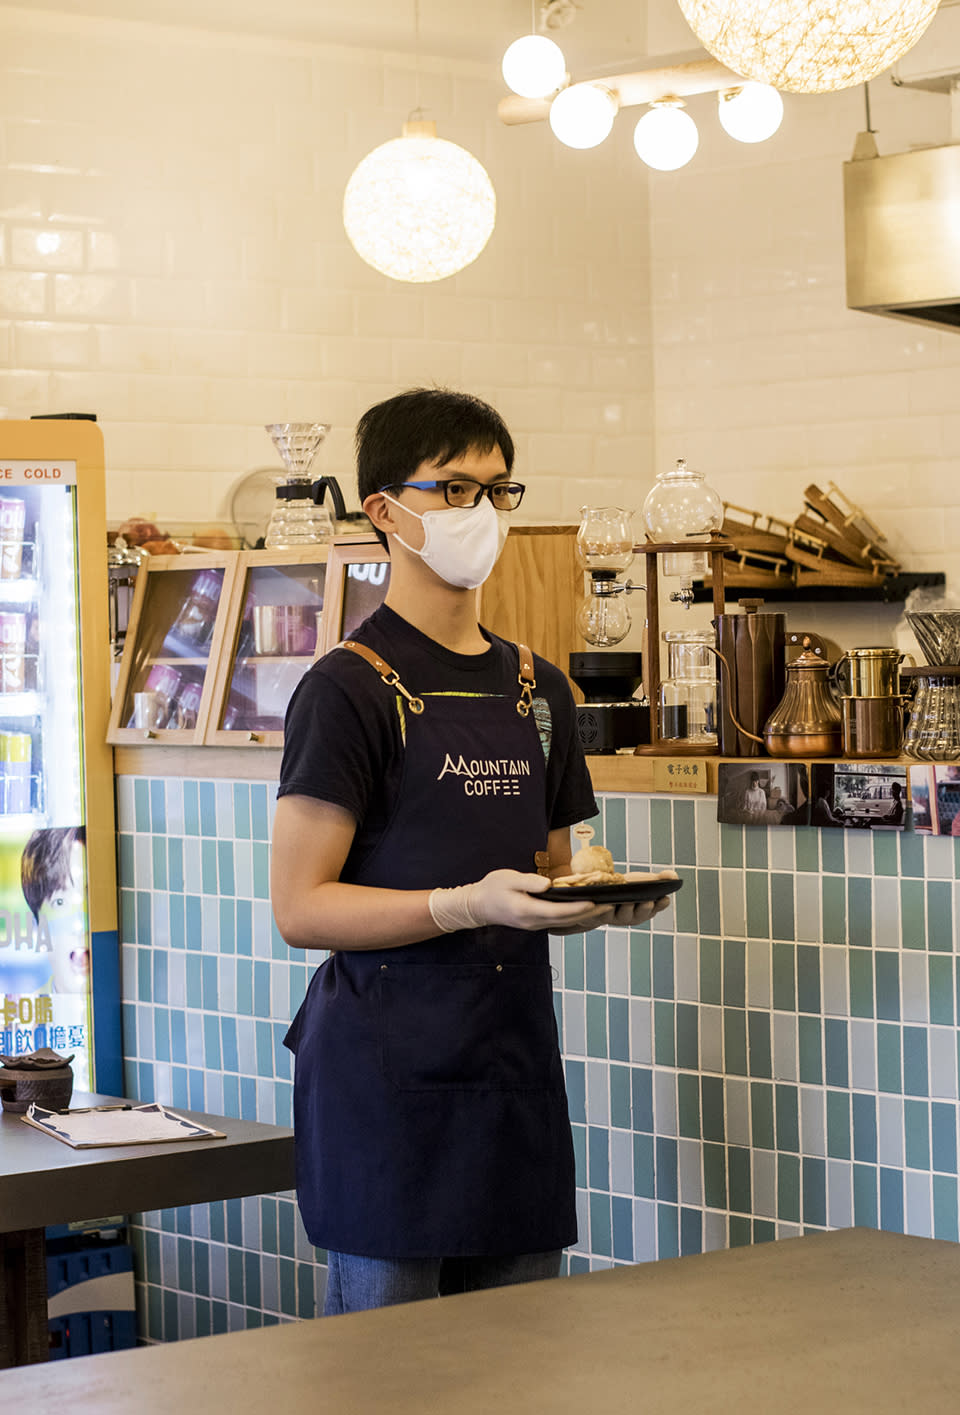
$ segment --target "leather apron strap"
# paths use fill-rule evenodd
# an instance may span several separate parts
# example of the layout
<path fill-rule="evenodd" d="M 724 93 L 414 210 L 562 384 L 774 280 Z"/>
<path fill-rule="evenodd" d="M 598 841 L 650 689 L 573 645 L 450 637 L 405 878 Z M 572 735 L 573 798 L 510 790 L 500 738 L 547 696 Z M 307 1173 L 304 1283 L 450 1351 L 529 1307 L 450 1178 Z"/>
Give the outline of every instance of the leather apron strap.
<path fill-rule="evenodd" d="M 424 711 L 423 699 L 412 695 L 401 682 L 398 673 L 372 649 L 355 641 L 345 640 L 337 646 L 357 654 L 375 670 L 386 685 L 397 688 L 407 701 L 411 711 L 417 715 Z M 526 718 L 533 707 L 533 692 L 536 687 L 532 652 L 526 644 L 519 642 L 515 645 L 519 661 L 518 681 L 521 691 L 516 707 L 518 714 Z"/>

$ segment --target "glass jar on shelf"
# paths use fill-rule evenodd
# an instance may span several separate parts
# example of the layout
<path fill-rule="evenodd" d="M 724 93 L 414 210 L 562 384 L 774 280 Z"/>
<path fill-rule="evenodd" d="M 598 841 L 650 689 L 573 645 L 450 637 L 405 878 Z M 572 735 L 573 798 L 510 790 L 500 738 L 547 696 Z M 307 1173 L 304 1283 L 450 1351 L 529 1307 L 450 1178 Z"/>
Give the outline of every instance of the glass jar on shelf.
<path fill-rule="evenodd" d="M 668 676 L 661 682 L 659 696 L 660 738 L 665 741 L 680 741 L 699 744 L 705 748 L 717 745 L 716 710 L 716 673 L 713 649 L 714 637 L 710 630 L 667 630 L 662 636 L 668 647 Z"/>

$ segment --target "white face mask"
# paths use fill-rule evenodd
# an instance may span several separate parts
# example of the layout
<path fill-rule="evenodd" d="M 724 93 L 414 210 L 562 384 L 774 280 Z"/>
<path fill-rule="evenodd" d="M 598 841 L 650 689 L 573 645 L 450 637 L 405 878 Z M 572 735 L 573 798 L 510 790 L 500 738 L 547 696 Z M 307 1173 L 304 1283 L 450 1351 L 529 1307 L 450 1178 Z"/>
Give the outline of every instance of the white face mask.
<path fill-rule="evenodd" d="M 424 526 L 425 537 L 422 549 L 416 550 L 398 535 L 399 542 L 421 558 L 435 573 L 452 586 L 473 589 L 482 584 L 490 574 L 503 548 L 510 526 L 505 514 L 498 513 L 486 495 L 482 496 L 477 506 L 447 508 L 427 511 L 421 516 L 385 493 L 386 499 L 418 518 Z"/>

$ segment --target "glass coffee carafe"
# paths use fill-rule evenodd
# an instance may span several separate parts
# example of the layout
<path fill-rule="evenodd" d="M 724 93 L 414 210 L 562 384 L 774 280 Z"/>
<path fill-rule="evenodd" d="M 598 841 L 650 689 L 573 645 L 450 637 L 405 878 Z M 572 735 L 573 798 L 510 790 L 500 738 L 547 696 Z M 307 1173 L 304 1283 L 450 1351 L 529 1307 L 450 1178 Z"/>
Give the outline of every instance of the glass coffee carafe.
<path fill-rule="evenodd" d="M 960 759 L 960 667 L 953 665 L 927 665 L 902 670 L 902 677 L 914 683 L 915 689 L 903 742 L 904 754 L 914 759 L 928 761 L 952 761 Z"/>
<path fill-rule="evenodd" d="M 679 741 L 701 744 L 704 748 L 717 746 L 716 709 L 716 676 L 713 631 L 708 630 L 667 631 L 662 634 L 668 649 L 668 676 L 661 682 L 659 695 L 660 737 L 664 742 Z"/>

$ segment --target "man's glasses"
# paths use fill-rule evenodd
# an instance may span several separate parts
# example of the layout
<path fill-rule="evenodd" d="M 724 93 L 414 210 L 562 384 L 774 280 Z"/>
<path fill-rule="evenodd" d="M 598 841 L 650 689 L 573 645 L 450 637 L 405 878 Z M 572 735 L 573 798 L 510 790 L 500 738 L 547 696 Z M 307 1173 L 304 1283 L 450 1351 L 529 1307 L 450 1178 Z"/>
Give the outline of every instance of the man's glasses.
<path fill-rule="evenodd" d="M 444 497 L 447 504 L 453 507 L 474 507 L 478 505 L 483 495 L 487 495 L 496 510 L 512 511 L 519 507 L 525 491 L 525 485 L 518 482 L 504 481 L 484 484 L 468 478 L 452 478 L 444 480 L 426 480 L 410 481 L 381 487 L 381 492 L 400 490 L 410 487 L 425 490 L 443 489 Z"/>

